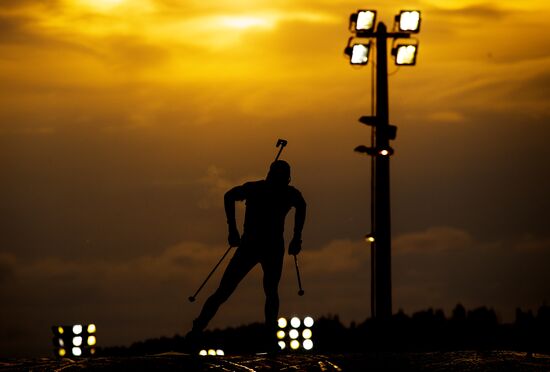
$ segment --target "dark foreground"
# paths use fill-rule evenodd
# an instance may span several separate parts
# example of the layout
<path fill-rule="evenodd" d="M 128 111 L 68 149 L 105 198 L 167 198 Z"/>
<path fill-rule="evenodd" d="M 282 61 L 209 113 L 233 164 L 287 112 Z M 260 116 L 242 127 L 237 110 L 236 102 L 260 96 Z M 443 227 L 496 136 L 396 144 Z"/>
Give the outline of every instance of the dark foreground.
<path fill-rule="evenodd" d="M 202 357 L 179 353 L 168 353 L 138 357 L 103 357 L 75 359 L 34 359 L 0 360 L 0 371 L 124 371 L 276 371 L 448 371 L 550 371 L 550 355 L 538 354 L 528 356 L 524 353 L 504 351 L 478 352 L 474 351 L 458 352 L 410 353 L 378 353 L 321 355 L 317 354 L 239 355 L 220 357 Z"/>

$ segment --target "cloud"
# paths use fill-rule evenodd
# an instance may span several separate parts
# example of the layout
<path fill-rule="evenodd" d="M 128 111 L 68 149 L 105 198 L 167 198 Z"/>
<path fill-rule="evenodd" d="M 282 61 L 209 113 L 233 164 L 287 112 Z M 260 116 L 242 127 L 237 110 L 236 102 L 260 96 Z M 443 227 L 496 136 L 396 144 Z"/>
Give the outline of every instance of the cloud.
<path fill-rule="evenodd" d="M 430 12 L 436 15 L 444 17 L 447 19 L 452 18 L 458 19 L 471 18 L 475 18 L 477 21 L 482 20 L 499 20 L 512 13 L 512 10 L 508 10 L 489 3 L 484 4 L 477 4 L 454 8 L 449 8 L 435 7 L 429 10 Z"/>

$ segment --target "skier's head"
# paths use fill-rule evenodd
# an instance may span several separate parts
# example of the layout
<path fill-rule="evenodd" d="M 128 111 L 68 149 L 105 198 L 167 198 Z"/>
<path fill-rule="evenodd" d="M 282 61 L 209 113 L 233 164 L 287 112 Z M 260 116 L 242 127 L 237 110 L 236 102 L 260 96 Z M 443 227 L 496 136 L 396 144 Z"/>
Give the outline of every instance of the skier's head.
<path fill-rule="evenodd" d="M 290 174 L 290 165 L 286 161 L 280 160 L 275 160 L 271 165 L 266 180 L 276 185 L 283 185 L 285 186 L 289 184 L 291 179 Z"/>

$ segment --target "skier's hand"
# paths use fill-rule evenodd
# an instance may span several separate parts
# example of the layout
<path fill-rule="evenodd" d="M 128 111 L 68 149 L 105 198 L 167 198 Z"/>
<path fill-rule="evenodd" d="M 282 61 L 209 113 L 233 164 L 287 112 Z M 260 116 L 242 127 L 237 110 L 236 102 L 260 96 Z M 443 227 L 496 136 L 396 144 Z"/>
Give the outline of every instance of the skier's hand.
<path fill-rule="evenodd" d="M 239 232 L 236 227 L 230 227 L 229 230 L 228 238 L 228 242 L 230 247 L 237 247 L 239 246 L 241 241 Z"/>
<path fill-rule="evenodd" d="M 301 246 L 302 242 L 300 238 L 295 236 L 291 241 L 289 245 L 288 252 L 289 255 L 298 255 L 300 252 L 302 248 Z"/>

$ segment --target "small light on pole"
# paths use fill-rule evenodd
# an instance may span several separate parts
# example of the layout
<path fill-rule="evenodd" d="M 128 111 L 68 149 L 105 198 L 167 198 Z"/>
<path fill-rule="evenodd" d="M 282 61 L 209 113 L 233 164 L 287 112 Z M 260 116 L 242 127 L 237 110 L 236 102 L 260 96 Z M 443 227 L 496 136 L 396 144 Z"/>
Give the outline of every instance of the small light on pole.
<path fill-rule="evenodd" d="M 375 239 L 374 234 L 370 233 L 365 236 L 365 241 L 369 243 L 374 243 L 375 241 Z"/>

